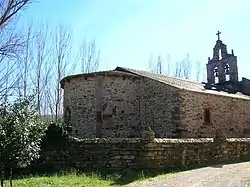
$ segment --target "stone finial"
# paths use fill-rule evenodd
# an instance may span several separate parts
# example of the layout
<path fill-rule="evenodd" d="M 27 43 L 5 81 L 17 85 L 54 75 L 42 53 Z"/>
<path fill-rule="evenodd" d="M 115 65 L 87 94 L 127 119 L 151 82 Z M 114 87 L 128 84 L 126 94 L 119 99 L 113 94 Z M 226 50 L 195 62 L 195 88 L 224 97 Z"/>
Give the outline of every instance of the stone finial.
<path fill-rule="evenodd" d="M 210 61 L 210 57 L 208 57 L 208 61 Z"/>
<path fill-rule="evenodd" d="M 234 54 L 234 52 L 232 48 L 231 52 L 233 56 Z"/>

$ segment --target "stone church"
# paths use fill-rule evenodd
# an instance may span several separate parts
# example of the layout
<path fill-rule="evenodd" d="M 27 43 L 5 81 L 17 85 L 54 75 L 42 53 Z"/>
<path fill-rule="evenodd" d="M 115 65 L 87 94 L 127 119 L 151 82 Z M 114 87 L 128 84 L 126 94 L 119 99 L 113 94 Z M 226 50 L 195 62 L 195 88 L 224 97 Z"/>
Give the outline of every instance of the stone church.
<path fill-rule="evenodd" d="M 64 90 L 64 117 L 67 123 L 71 123 L 73 135 L 80 138 L 109 137 L 141 137 L 142 130 L 150 126 L 155 133 L 155 137 L 167 138 L 214 137 L 218 129 L 227 137 L 250 137 L 250 80 L 243 78 L 239 81 L 238 75 L 237 58 L 234 54 L 233 49 L 231 53 L 227 53 L 227 46 L 220 40 L 218 31 L 218 39 L 213 49 L 213 57 L 208 59 L 206 66 L 207 70 L 207 83 L 201 83 L 179 78 L 156 74 L 128 68 L 118 67 L 114 70 L 110 71 L 105 71 L 74 75 L 66 77 L 61 80 L 61 86 Z"/>

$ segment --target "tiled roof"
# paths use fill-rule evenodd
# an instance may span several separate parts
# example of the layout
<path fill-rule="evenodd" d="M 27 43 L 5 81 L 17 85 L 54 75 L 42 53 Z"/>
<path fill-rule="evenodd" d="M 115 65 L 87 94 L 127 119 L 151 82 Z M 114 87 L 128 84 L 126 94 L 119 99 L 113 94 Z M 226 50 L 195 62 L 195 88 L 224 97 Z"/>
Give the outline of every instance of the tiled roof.
<path fill-rule="evenodd" d="M 198 82 L 180 78 L 163 75 L 159 74 L 152 73 L 145 71 L 132 69 L 128 68 L 118 67 L 114 70 L 117 71 L 121 71 L 134 74 L 152 79 L 166 84 L 177 88 L 191 91 L 204 93 L 211 94 L 219 95 L 224 96 L 237 98 L 246 99 L 250 100 L 250 96 L 245 95 L 241 93 L 232 94 L 227 92 L 222 91 L 218 91 L 204 88 L 204 84 Z"/>

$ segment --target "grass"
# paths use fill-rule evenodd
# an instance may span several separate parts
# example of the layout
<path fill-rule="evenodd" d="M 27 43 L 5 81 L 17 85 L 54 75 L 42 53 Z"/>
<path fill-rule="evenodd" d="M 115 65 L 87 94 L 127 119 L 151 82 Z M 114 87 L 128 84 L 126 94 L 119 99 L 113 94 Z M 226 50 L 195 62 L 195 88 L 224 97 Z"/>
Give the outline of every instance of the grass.
<path fill-rule="evenodd" d="M 25 175 L 22 177 L 15 178 L 13 181 L 13 187 L 74 187 L 97 187 L 116 186 L 120 186 L 128 184 L 132 182 L 138 181 L 147 180 L 151 181 L 158 180 L 174 175 L 177 173 L 188 171 L 193 169 L 197 169 L 208 165 L 198 164 L 200 165 L 192 165 L 188 167 L 176 168 L 168 170 L 145 170 L 132 169 L 132 168 L 128 169 L 124 169 L 123 171 L 115 173 L 97 172 L 80 172 L 73 170 L 66 172 L 62 172 L 51 174 L 39 174 L 31 176 Z M 247 158 L 243 158 L 234 160 L 225 161 L 217 164 L 227 164 L 238 163 L 250 160 L 248 156 Z M 8 181 L 5 181 L 6 187 L 9 187 Z M 250 186 L 250 178 L 248 182 Z"/>
<path fill-rule="evenodd" d="M 105 179 L 96 174 L 93 173 L 92 175 L 86 174 L 79 174 L 72 172 L 71 173 L 63 174 L 55 174 L 51 176 L 39 176 L 22 178 L 13 180 L 13 187 L 104 187 L 111 186 L 114 181 L 110 179 Z M 8 181 L 5 181 L 6 186 L 9 186 Z"/>
<path fill-rule="evenodd" d="M 148 170 L 144 170 L 126 169 L 122 173 L 118 173 L 104 174 L 91 172 L 85 173 L 80 173 L 76 171 L 71 171 L 64 173 L 53 174 L 40 176 L 39 175 L 35 176 L 25 176 L 17 178 L 13 180 L 13 187 L 57 187 L 97 187 L 118 186 L 122 186 L 135 181 L 150 180 L 154 180 L 170 176 L 174 173 L 161 173 L 158 171 Z M 6 187 L 9 187 L 9 181 L 6 180 L 5 183 Z"/>

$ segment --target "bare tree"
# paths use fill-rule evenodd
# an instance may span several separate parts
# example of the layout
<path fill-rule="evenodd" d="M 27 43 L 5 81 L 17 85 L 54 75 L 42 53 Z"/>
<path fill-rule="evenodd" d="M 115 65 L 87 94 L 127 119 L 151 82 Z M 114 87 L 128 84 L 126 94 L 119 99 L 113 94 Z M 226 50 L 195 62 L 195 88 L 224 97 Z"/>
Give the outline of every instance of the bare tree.
<path fill-rule="evenodd" d="M 18 86 L 20 75 L 14 70 L 17 68 L 16 61 L 19 58 L 24 46 L 24 40 L 21 32 L 16 31 L 16 24 L 14 20 L 19 14 L 32 0 L 0 0 L 0 39 L 1 37 L 0 44 L 0 65 L 1 63 L 0 72 L 0 78 L 1 76 L 0 85 L 0 98 L 4 97 L 6 101 L 8 95 L 12 95 L 11 89 L 15 88 L 15 90 Z"/>
<path fill-rule="evenodd" d="M 167 59 L 166 64 L 165 64 L 161 55 L 158 56 L 156 63 L 155 62 L 153 59 L 152 54 L 150 56 L 149 63 L 149 67 L 148 67 L 150 72 L 153 73 L 163 74 L 170 75 L 171 73 L 171 62 L 170 55 L 167 56 Z M 166 69 L 164 68 L 165 66 L 163 65 L 166 65 Z"/>
<path fill-rule="evenodd" d="M 30 64 L 29 58 L 31 54 L 30 53 L 30 45 L 32 30 L 31 31 L 32 27 L 30 25 L 28 28 L 26 43 L 25 48 L 24 65 L 23 72 L 24 70 L 23 75 L 23 94 L 25 98 L 27 94 L 27 92 L 28 76 Z"/>
<path fill-rule="evenodd" d="M 175 65 L 175 71 L 173 73 L 175 77 L 182 77 L 183 72 L 182 63 L 178 61 L 177 61 Z"/>
<path fill-rule="evenodd" d="M 148 62 L 148 66 L 149 72 L 154 73 L 155 73 L 154 61 L 153 60 L 152 54 L 150 54 L 149 61 Z"/>
<path fill-rule="evenodd" d="M 9 94 L 9 90 L 14 87 L 15 83 L 16 83 L 17 77 L 13 78 L 15 79 L 10 79 L 10 77 L 15 71 L 16 65 L 15 61 L 17 58 L 21 53 L 20 53 L 22 49 L 22 40 L 21 36 L 17 34 L 14 30 L 10 30 L 8 31 L 5 29 L 0 29 L 0 38 L 1 36 L 0 45 L 0 65 L 1 63 L 0 70 L 0 94 Z"/>
<path fill-rule="evenodd" d="M 18 59 L 22 53 L 24 41 L 21 33 L 16 31 L 15 26 L 11 26 L 7 28 L 0 28 L 0 39 L 1 37 L 0 44 L 0 65 L 1 63 L 0 70 L 0 78 L 1 76 L 0 85 L 0 94 L 3 94 L 2 90 L 4 89 L 5 90 L 5 94 L 9 94 L 10 89 L 12 89 L 14 85 L 16 86 L 17 77 L 19 77 L 18 73 L 13 79 L 9 78 L 11 77 L 13 73 L 17 73 L 15 70 L 17 68 L 17 64 L 16 63 Z M 6 72 L 6 69 L 8 69 L 8 72 Z M 3 88 L 3 84 L 5 85 Z"/>
<path fill-rule="evenodd" d="M 3 100 L 7 100 L 8 96 L 12 95 L 11 94 L 11 90 L 15 89 L 17 86 L 18 80 L 18 76 L 14 77 L 13 76 L 14 72 L 15 74 L 15 64 L 12 64 L 8 62 L 8 63 L 3 64 L 1 65 L 0 74 L 0 100 L 5 99 Z"/>
<path fill-rule="evenodd" d="M 82 73 L 87 73 L 97 71 L 99 67 L 100 55 L 100 50 L 97 49 L 95 39 L 93 39 L 89 42 L 88 42 L 85 40 L 82 44 L 79 49 L 79 56 L 81 64 L 81 69 Z"/>
<path fill-rule="evenodd" d="M 196 77 L 196 81 L 200 81 L 201 77 L 201 72 L 202 74 L 201 70 L 202 72 L 201 65 L 200 61 L 196 61 L 195 67 Z"/>
<path fill-rule="evenodd" d="M 162 59 L 160 55 L 158 56 L 157 67 L 157 72 L 158 74 L 162 74 L 162 72 L 163 66 L 162 68 L 163 64 Z"/>
<path fill-rule="evenodd" d="M 202 78 L 201 79 L 203 82 L 206 81 L 206 69 L 207 68 L 203 67 L 200 69 L 202 70 L 201 75 L 202 73 Z"/>
<path fill-rule="evenodd" d="M 33 58 L 32 42 L 34 38 L 32 30 L 32 24 L 30 24 L 27 28 L 27 33 L 25 34 L 25 38 L 23 54 L 19 59 L 18 57 L 17 64 L 18 70 L 17 72 L 20 76 L 20 82 L 18 88 L 19 94 L 25 96 L 27 96 L 28 89 L 29 89 L 28 87 L 30 83 L 31 73 L 32 58 Z"/>
<path fill-rule="evenodd" d="M 195 65 L 194 63 L 193 65 L 192 62 L 188 53 L 187 54 L 181 61 L 178 61 L 174 64 L 171 63 L 170 55 L 167 56 L 166 64 L 163 68 L 163 64 L 162 58 L 159 54 L 157 61 L 154 61 L 151 53 L 149 63 L 149 71 L 152 73 L 164 74 L 187 79 L 191 79 L 193 76 L 196 81 L 205 81 L 206 77 L 206 73 L 205 75 L 206 70 L 204 68 L 206 67 L 202 67 L 200 61 L 196 61 Z M 194 69 L 192 68 L 194 65 Z M 165 70 L 164 67 L 166 68 Z"/>
<path fill-rule="evenodd" d="M 153 73 L 162 74 L 163 68 L 163 63 L 161 55 L 158 55 L 158 57 L 156 63 L 155 62 L 153 59 L 152 54 L 150 56 L 149 63 L 149 67 L 148 67 L 150 72 Z"/>
<path fill-rule="evenodd" d="M 187 54 L 186 58 L 183 59 L 182 62 L 181 66 L 183 67 L 181 67 L 183 71 L 183 76 L 185 79 L 189 79 L 191 75 L 191 69 L 192 71 L 191 62 L 189 56 L 189 54 Z"/>
<path fill-rule="evenodd" d="M 56 60 L 55 60 L 57 75 L 56 83 L 55 100 L 55 120 L 57 121 L 59 117 L 60 116 L 58 115 L 62 113 L 62 90 L 60 86 L 60 81 L 67 73 L 67 71 L 69 71 L 75 66 L 75 62 L 71 63 L 73 61 L 70 61 L 70 57 L 72 53 L 71 49 L 72 47 L 72 36 L 71 36 L 69 28 L 68 28 L 61 25 L 56 29 L 55 38 L 55 50 L 54 52 Z M 87 62 L 91 61 L 92 56 L 90 55 L 91 56 L 86 56 L 88 57 Z M 90 70 L 90 64 L 87 63 L 87 70 Z M 96 45 L 94 43 L 92 47 Z M 93 49 L 91 48 L 90 53 Z"/>
<path fill-rule="evenodd" d="M 1 39 L 0 44 L 0 62 L 4 62 L 2 61 L 7 58 L 9 59 L 12 59 L 18 57 L 22 51 L 24 42 L 22 34 L 20 32 L 16 32 L 14 27 L 6 29 L 0 29 L 0 35 Z"/>
<path fill-rule="evenodd" d="M 32 71 L 30 76 L 31 76 L 32 83 L 35 87 L 35 91 L 39 113 L 41 115 L 42 104 L 42 100 L 45 92 L 48 85 L 49 76 L 51 75 L 51 51 L 52 46 L 51 41 L 51 33 L 49 29 L 47 24 L 39 24 L 39 28 L 35 33 L 33 44 L 32 49 L 33 47 L 33 54 L 31 57 L 33 71 Z"/>
<path fill-rule="evenodd" d="M 25 8 L 30 2 L 31 4 L 31 0 L 1 0 L 0 3 L 0 35 L 1 39 L 0 48 L 0 55 L 2 56 L 6 56 L 10 57 L 16 54 L 19 50 L 19 49 L 23 42 L 21 34 L 16 32 L 15 23 L 10 24 L 12 20 L 13 22 L 13 18 L 17 16 L 19 12 Z"/>
<path fill-rule="evenodd" d="M 0 3 L 0 28 L 4 27 L 17 13 L 23 9 L 30 3 L 31 3 L 31 0 L 1 0 Z"/>
<path fill-rule="evenodd" d="M 167 62 L 166 66 L 167 65 L 166 75 L 170 75 L 171 73 L 171 59 L 169 54 L 168 53 L 167 59 L 166 63 Z"/>

